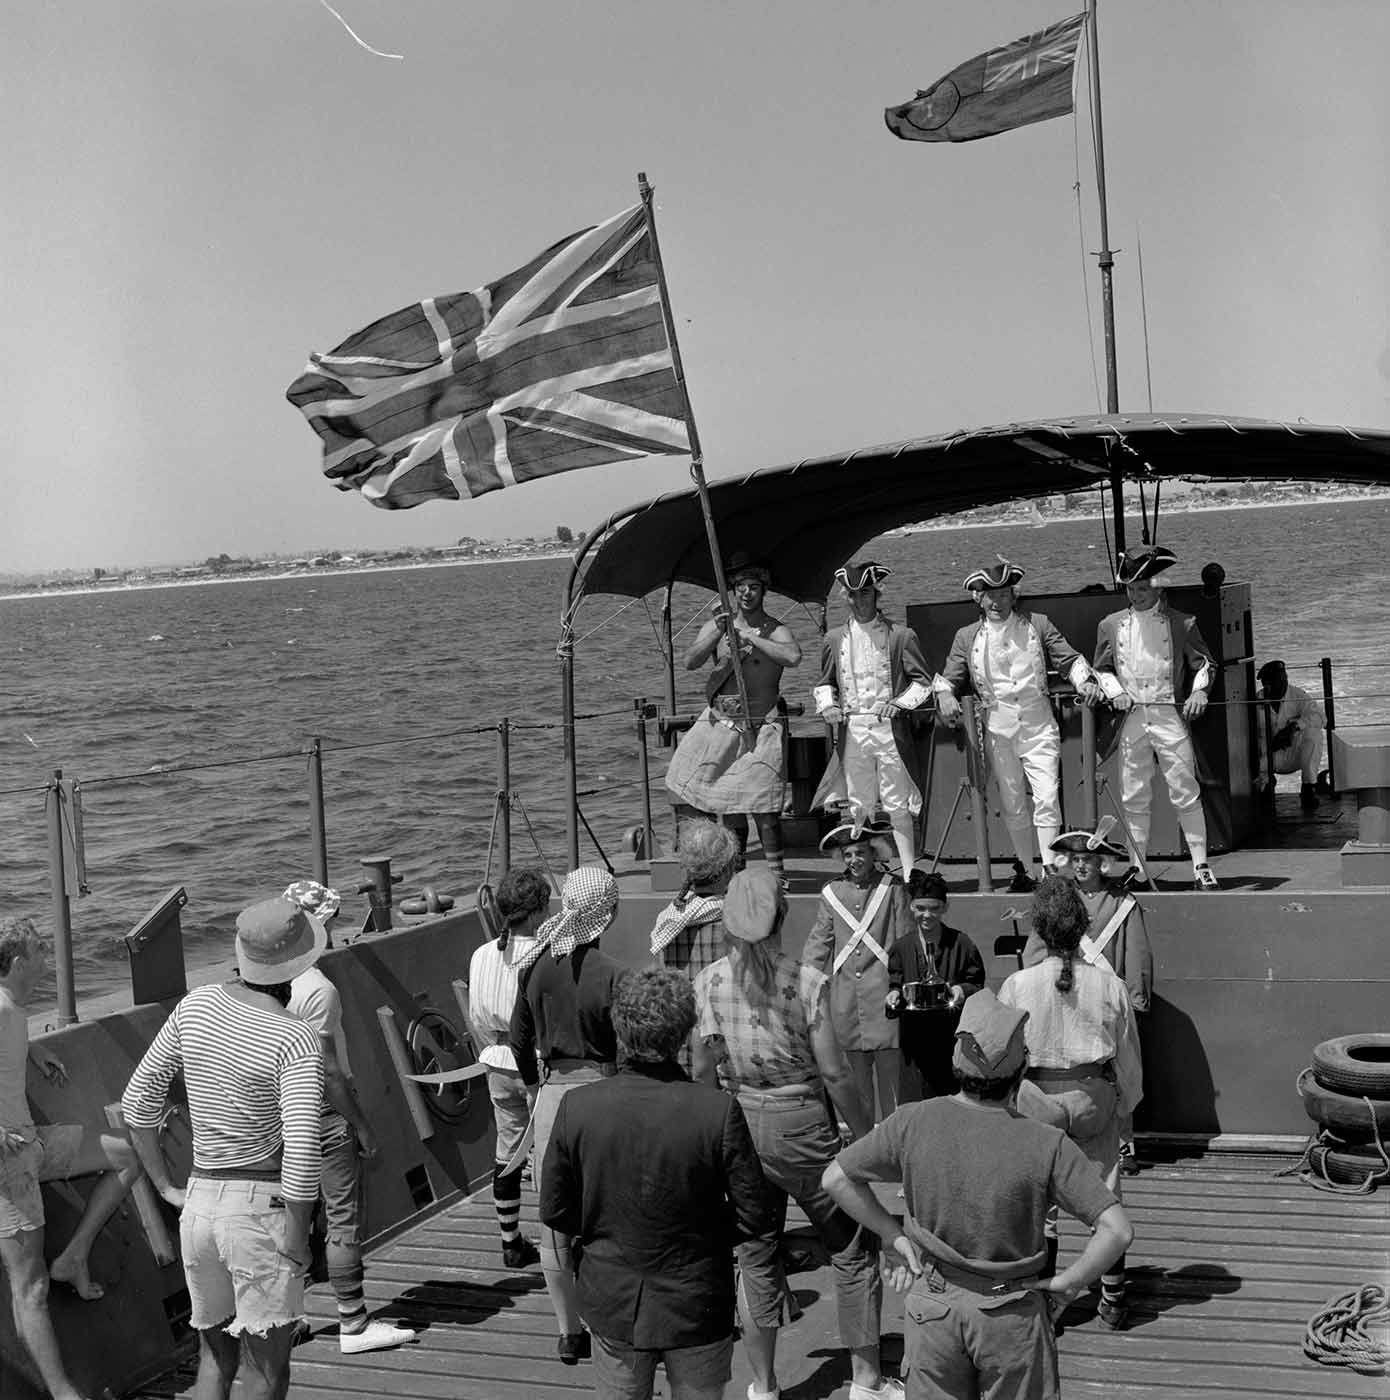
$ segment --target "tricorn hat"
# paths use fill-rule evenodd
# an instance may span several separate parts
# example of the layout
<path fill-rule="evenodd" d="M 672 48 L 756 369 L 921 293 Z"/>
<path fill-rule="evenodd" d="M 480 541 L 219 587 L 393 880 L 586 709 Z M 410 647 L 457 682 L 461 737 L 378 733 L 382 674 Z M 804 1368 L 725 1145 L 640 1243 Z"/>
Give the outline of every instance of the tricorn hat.
<path fill-rule="evenodd" d="M 771 584 L 771 573 L 765 564 L 747 551 L 735 551 L 726 562 L 724 571 L 727 583 L 731 586 L 741 577 L 753 576 L 767 588 Z"/>
<path fill-rule="evenodd" d="M 1106 815 L 1099 819 L 1094 830 L 1078 829 L 1061 833 L 1050 845 L 1050 850 L 1055 853 L 1090 853 L 1121 859 L 1127 858 L 1127 850 L 1109 841 L 1109 834 L 1116 824 L 1114 816 Z"/>
<path fill-rule="evenodd" d="M 884 581 L 894 571 L 871 560 L 847 564 L 836 570 L 834 578 L 849 591 L 855 591 L 870 586 L 879 589 Z"/>
<path fill-rule="evenodd" d="M 1285 664 L 1282 660 L 1272 659 L 1259 668 L 1257 672 L 1257 678 L 1261 685 L 1267 685 L 1273 679 L 1280 676 L 1286 676 L 1286 669 Z"/>
<path fill-rule="evenodd" d="M 1021 581 L 1025 573 L 1024 569 L 1012 563 L 1001 554 L 996 555 L 997 564 L 976 569 L 963 580 L 963 588 L 970 591 L 979 590 L 989 590 L 1013 586 Z"/>
<path fill-rule="evenodd" d="M 862 840 L 868 841 L 876 858 L 886 862 L 892 860 L 894 853 L 891 828 L 884 823 L 871 821 L 859 824 L 847 822 L 835 827 L 823 837 L 820 843 L 820 850 L 837 849 Z"/>
<path fill-rule="evenodd" d="M 1155 545 L 1139 545 L 1120 553 L 1116 567 L 1116 582 L 1123 585 L 1150 579 L 1176 563 L 1176 557 L 1170 549 Z"/>
<path fill-rule="evenodd" d="M 328 945 L 328 932 L 322 920 L 282 895 L 250 905 L 239 913 L 236 920 L 235 948 L 238 973 L 244 982 L 259 986 L 274 986 L 290 982 L 314 964 Z"/>

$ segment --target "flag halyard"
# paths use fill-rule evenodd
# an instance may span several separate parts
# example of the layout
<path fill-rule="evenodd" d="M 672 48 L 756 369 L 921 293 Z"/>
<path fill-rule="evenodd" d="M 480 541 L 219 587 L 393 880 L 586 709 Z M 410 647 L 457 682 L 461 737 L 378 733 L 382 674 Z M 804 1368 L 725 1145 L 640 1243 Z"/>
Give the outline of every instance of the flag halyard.
<path fill-rule="evenodd" d="M 1073 79 L 1078 46 L 1087 20 L 1084 12 L 967 60 L 907 103 L 885 109 L 885 120 L 891 132 L 905 140 L 969 142 L 1073 111 Z"/>
<path fill-rule="evenodd" d="M 286 393 L 324 443 L 323 471 L 341 490 L 357 489 L 377 507 L 403 510 L 430 499 L 459 499 L 561 472 L 647 455 L 689 453 L 685 398 L 676 380 L 662 316 L 655 258 L 641 205 L 562 240 L 524 266 L 475 291 L 431 298 L 393 313 L 358 332 L 327 354 L 315 354 Z"/>

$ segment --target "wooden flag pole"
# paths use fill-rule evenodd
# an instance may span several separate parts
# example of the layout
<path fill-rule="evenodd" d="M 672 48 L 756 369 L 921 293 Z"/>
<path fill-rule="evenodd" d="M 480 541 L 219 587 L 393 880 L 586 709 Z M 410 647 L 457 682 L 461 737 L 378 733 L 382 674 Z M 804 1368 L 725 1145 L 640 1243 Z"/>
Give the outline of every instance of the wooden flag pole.
<path fill-rule="evenodd" d="M 714 519 L 703 469 L 703 462 L 696 423 L 690 401 L 668 296 L 663 263 L 661 257 L 652 200 L 653 191 L 644 172 L 638 172 L 638 184 L 655 261 L 663 319 L 675 377 L 681 392 L 691 452 L 690 472 L 699 496 L 719 604 L 725 623 L 726 638 L 739 697 L 743 726 L 740 732 L 744 746 L 751 749 L 753 742 L 752 717 L 745 678 L 741 666 L 738 641 Z"/>

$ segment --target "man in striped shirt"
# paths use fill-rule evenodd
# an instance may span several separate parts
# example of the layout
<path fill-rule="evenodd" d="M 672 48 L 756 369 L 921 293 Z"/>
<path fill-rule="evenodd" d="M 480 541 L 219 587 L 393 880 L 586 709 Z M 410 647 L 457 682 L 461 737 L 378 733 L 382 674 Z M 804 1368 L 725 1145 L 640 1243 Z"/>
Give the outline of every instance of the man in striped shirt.
<path fill-rule="evenodd" d="M 303 1316 L 304 1279 L 309 1263 L 308 1230 L 320 1187 L 320 1112 L 325 1081 L 319 1037 L 307 1023 L 287 1012 L 291 981 L 314 963 L 328 943 L 324 924 L 279 895 L 246 908 L 237 918 L 236 953 L 239 975 L 233 982 L 196 988 L 177 1005 L 137 1067 L 121 1101 L 133 1144 L 156 1190 L 182 1213 L 180 1236 L 193 1325 L 201 1337 L 197 1391 L 202 1400 L 226 1399 L 239 1378 L 245 1400 L 283 1400 L 288 1387 L 290 1349 L 295 1325 Z M 193 1170 L 184 1190 L 172 1185 L 159 1138 L 168 1086 L 181 1070 L 186 1085 L 193 1140 Z"/>

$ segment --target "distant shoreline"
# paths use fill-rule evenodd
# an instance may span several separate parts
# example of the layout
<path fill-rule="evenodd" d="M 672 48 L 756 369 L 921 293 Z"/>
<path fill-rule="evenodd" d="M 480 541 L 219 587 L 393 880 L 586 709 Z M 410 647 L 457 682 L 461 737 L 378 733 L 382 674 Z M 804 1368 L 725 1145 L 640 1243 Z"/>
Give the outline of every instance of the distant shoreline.
<path fill-rule="evenodd" d="M 302 569 L 224 577 L 210 576 L 123 583 L 58 585 L 48 588 L 29 588 L 14 592 L 0 592 L 0 603 L 65 596 L 91 596 L 174 588 L 310 579 L 317 580 L 346 575 L 570 559 L 571 553 L 559 550 L 481 557 L 434 559 L 333 568 Z M 958 530 L 1037 528 L 1055 524 L 1098 521 L 1109 516 L 1098 510 L 1006 518 L 988 521 L 964 521 L 946 518 L 902 527 L 884 533 L 901 538 L 923 533 Z M 1366 501 L 1390 501 L 1390 492 L 1316 495 L 1288 500 L 1187 504 L 1179 500 L 1165 503 L 1163 509 L 1169 515 L 1310 507 Z"/>

